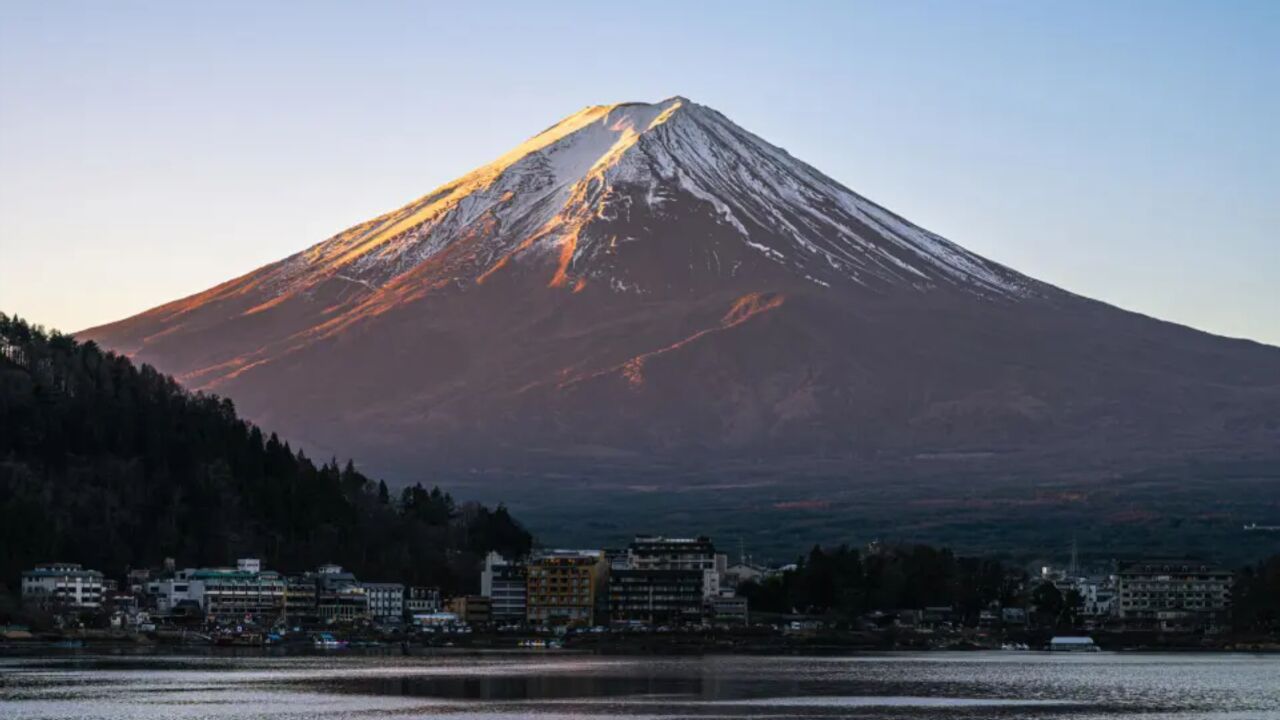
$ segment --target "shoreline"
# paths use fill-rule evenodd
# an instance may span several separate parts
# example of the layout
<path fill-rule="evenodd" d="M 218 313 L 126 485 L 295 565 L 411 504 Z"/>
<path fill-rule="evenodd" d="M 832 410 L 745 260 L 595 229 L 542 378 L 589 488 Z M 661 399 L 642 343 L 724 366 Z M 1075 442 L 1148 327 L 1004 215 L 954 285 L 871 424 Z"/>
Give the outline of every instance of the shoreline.
<path fill-rule="evenodd" d="M 774 642 L 734 642 L 680 638 L 614 638 L 584 642 L 567 642 L 561 647 L 540 648 L 520 647 L 516 638 L 484 635 L 471 642 L 443 644 L 374 641 L 338 649 L 324 649 L 301 643 L 224 646 L 202 643 L 157 642 L 146 638 L 82 638 L 15 640 L 0 641 L 0 657 L 73 657 L 78 655 L 256 657 L 325 657 L 348 656 L 375 657 L 417 657 L 496 654 L 529 656 L 581 654 L 599 656 L 619 655 L 636 656 L 761 655 L 787 656 L 810 655 L 917 654 L 963 655 L 973 653 L 1002 654 L 1014 658 L 1023 655 L 1064 655 L 1087 656 L 1097 654 L 1280 655 L 1280 641 L 1243 641 L 1206 645 L 1170 642 L 1121 644 L 1108 641 L 1099 643 L 1095 651 L 1067 651 L 1042 648 L 1014 649 L 960 642 L 944 645 L 845 642 L 814 639 Z"/>

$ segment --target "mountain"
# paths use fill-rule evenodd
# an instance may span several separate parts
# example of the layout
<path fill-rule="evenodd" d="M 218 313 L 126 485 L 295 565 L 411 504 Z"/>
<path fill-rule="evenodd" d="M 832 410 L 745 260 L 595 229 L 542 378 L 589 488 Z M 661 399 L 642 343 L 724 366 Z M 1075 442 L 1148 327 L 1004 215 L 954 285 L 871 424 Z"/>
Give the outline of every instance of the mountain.
<path fill-rule="evenodd" d="M 1129 468 L 1207 458 L 1273 457 L 1280 446 L 1280 348 L 1218 337 L 1081 298 L 976 255 L 851 191 L 711 109 L 678 97 L 663 102 L 586 107 L 499 158 L 409 204 L 277 262 L 196 295 L 78 334 L 176 375 L 185 386 L 227 394 L 253 420 L 286 431 L 320 453 L 340 446 L 396 477 L 418 470 L 510 478 L 536 487 L 538 477 L 587 476 L 603 486 L 730 474 L 737 468 L 768 468 L 772 483 L 892 473 L 898 479 L 986 467 L 996 474 Z"/>

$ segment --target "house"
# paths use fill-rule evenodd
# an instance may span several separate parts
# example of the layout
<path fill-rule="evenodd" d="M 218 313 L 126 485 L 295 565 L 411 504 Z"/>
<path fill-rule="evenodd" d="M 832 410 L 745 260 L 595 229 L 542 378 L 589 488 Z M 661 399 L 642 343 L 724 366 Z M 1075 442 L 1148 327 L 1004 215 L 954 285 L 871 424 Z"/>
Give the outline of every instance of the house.
<path fill-rule="evenodd" d="M 759 583 L 766 577 L 766 570 L 762 567 L 746 562 L 740 562 L 727 566 L 723 574 L 722 585 L 727 588 L 734 589 L 746 582 Z"/>

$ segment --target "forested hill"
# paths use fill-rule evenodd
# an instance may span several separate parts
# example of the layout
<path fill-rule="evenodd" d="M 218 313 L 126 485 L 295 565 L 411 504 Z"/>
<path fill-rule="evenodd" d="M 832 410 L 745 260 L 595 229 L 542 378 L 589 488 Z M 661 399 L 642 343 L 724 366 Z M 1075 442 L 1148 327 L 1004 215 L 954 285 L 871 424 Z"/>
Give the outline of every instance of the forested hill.
<path fill-rule="evenodd" d="M 449 590 L 469 584 L 478 558 L 491 549 L 517 553 L 528 550 L 532 538 L 500 505 L 495 511 L 478 505 L 456 506 L 448 494 L 416 485 L 392 498 L 385 485 L 364 476 L 348 461 L 343 467 L 335 460 L 318 464 L 283 441 L 238 418 L 231 400 L 189 391 L 147 365 L 137 367 L 129 359 L 0 313 L 0 584 L 15 588 L 20 572 L 38 562 L 72 561 L 116 575 L 129 567 L 152 566 L 171 556 L 184 566 L 223 565 L 245 556 L 261 557 L 269 568 L 305 570 L 323 562 L 342 563 L 364 579 L 439 585 Z"/>

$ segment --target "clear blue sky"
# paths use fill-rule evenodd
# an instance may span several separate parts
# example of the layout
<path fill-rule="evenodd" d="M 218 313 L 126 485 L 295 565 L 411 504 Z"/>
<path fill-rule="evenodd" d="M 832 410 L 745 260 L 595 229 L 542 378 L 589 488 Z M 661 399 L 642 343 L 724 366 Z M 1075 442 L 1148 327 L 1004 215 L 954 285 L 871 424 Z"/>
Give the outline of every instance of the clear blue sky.
<path fill-rule="evenodd" d="M 982 254 L 1079 293 L 1217 333 L 1280 342 L 1280 2 L 792 2 L 557 3 L 71 2 L 0 2 L 0 309 L 69 331 L 113 320 L 229 279 L 398 205 L 484 162 L 584 105 L 684 95 L 716 109 L 861 193 Z"/>

